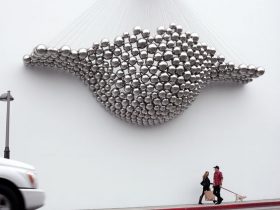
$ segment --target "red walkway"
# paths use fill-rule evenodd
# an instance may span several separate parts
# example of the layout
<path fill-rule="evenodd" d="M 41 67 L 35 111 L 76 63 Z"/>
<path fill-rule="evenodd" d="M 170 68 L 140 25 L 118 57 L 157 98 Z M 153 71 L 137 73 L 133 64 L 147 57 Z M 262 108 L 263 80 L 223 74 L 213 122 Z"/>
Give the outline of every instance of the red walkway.
<path fill-rule="evenodd" d="M 189 206 L 191 205 L 181 206 L 166 207 L 156 208 L 151 208 L 154 210 L 201 210 L 213 210 L 218 209 L 216 210 L 229 209 L 234 209 L 253 208 L 251 209 L 262 207 L 274 207 L 279 206 L 280 209 L 280 199 L 276 199 L 278 200 L 271 200 L 251 201 L 246 202 L 230 203 L 226 203 L 219 205 L 195 205 Z"/>
<path fill-rule="evenodd" d="M 249 201 L 243 202 L 227 203 L 223 203 L 220 205 L 207 204 L 203 205 L 186 205 L 166 206 L 159 206 L 139 207 L 121 208 L 103 209 L 101 210 L 217 210 L 215 209 L 219 210 L 228 209 L 226 210 L 233 209 L 242 209 L 246 208 L 246 209 L 250 208 L 254 209 L 264 207 L 278 207 L 278 205 L 280 210 L 280 199 L 274 199 L 272 200 L 263 200 Z"/>

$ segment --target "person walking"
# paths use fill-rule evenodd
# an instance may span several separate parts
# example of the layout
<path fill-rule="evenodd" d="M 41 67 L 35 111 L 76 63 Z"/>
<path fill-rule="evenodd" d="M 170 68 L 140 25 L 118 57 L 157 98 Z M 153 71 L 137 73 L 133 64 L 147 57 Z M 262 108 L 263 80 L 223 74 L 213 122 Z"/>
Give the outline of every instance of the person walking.
<path fill-rule="evenodd" d="M 202 178 L 202 182 L 200 183 L 203 187 L 202 193 L 200 197 L 199 196 L 199 200 L 198 204 L 202 204 L 202 200 L 204 195 L 205 195 L 205 191 L 210 191 L 210 181 L 208 177 L 209 176 L 209 172 L 207 171 L 206 171 L 203 176 Z"/>
<path fill-rule="evenodd" d="M 217 203 L 215 204 L 221 204 L 223 200 L 223 199 L 220 194 L 221 186 L 222 188 L 223 177 L 222 172 L 220 170 L 219 166 L 215 166 L 214 169 L 215 170 L 213 180 L 213 192 L 214 194 L 217 198 Z"/>

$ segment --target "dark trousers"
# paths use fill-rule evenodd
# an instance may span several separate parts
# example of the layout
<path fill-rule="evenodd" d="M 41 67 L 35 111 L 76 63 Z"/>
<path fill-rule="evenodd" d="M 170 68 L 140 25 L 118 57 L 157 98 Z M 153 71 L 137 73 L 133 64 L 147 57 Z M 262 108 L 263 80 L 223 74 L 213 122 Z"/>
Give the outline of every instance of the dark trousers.
<path fill-rule="evenodd" d="M 199 204 L 203 203 L 202 202 L 202 200 L 204 195 L 204 191 L 203 189 L 201 196 L 199 198 Z"/>
<path fill-rule="evenodd" d="M 213 186 L 214 190 L 213 189 L 213 193 L 217 198 L 218 203 L 222 201 L 223 200 L 221 196 L 220 197 L 220 192 L 221 188 L 218 184 L 217 186 Z"/>
<path fill-rule="evenodd" d="M 202 202 L 203 197 L 205 193 L 205 191 L 209 191 L 211 189 L 208 187 L 204 187 L 202 191 L 202 193 L 200 197 L 199 198 L 199 204 L 203 203 Z"/>

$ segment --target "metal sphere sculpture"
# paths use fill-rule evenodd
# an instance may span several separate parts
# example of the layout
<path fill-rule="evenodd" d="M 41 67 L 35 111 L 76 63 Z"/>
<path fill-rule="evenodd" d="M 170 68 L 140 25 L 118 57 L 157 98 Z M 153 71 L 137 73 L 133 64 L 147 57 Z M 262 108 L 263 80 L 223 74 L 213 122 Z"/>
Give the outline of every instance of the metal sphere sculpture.
<path fill-rule="evenodd" d="M 118 117 L 128 122 L 144 126 L 161 124 L 172 119 L 184 111 L 195 99 L 201 89 L 207 86 L 210 82 L 221 81 L 226 81 L 242 83 L 247 83 L 264 74 L 264 69 L 260 67 L 241 65 L 237 66 L 231 62 L 225 62 L 225 58 L 220 55 L 216 55 L 216 50 L 199 41 L 199 36 L 195 33 L 183 32 L 182 26 L 171 24 L 168 28 L 158 27 L 156 36 L 151 35 L 148 29 L 143 30 L 138 26 L 133 29 L 133 35 L 126 32 L 121 36 L 116 37 L 112 44 L 107 39 L 103 39 L 100 43 L 94 43 L 91 48 L 75 50 L 67 46 L 63 46 L 59 49 L 53 48 L 48 48 L 44 45 L 38 45 L 30 55 L 25 55 L 23 59 L 26 65 L 49 67 L 69 72 L 81 79 L 89 88 L 100 103 L 104 105 L 106 109 Z"/>

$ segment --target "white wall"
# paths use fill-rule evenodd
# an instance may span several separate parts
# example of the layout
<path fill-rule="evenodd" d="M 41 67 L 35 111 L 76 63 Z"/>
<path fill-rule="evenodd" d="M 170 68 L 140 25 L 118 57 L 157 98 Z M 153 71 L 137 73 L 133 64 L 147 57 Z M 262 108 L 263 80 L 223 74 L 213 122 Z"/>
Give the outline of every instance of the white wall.
<path fill-rule="evenodd" d="M 199 183 L 204 170 L 212 171 L 212 167 L 216 164 L 220 165 L 225 177 L 224 186 L 248 196 L 248 200 L 280 197 L 279 169 L 280 123 L 280 80 L 279 59 L 280 45 L 279 38 L 280 2 L 276 0 L 236 0 L 220 1 L 194 0 L 188 1 L 190 8 L 195 8 L 201 15 L 205 24 L 215 26 L 216 33 L 233 49 L 244 62 L 264 66 L 267 72 L 264 76 L 243 87 L 220 86 L 209 88 L 200 95 L 191 108 L 178 118 L 162 126 L 147 128 L 132 126 L 113 117 L 98 104 L 84 85 L 73 77 L 56 73 L 31 71 L 23 66 L 21 58 L 25 53 L 29 53 L 36 44 L 49 41 L 66 25 L 72 22 L 80 13 L 91 5 L 91 0 L 75 1 L 65 1 L 12 0 L 0 2 L 0 76 L 0 92 L 10 89 L 15 99 L 12 103 L 11 118 L 11 142 L 12 158 L 33 164 L 37 167 L 40 178 L 41 187 L 46 190 L 47 196 L 46 205 L 43 209 L 55 210 L 87 208 L 118 207 L 196 203 L 201 190 Z M 118 11 L 122 15 L 122 9 L 100 14 L 98 18 L 109 17 L 102 22 L 96 22 L 94 26 L 105 24 L 102 28 L 94 29 L 100 33 L 88 33 L 87 37 L 91 37 L 97 41 L 103 36 L 118 35 L 119 31 L 128 30 L 134 25 L 142 25 L 151 28 L 162 23 L 178 21 L 178 24 L 186 25 L 182 18 L 176 15 L 177 11 L 168 14 L 165 19 L 158 18 L 159 14 L 169 11 L 169 9 L 157 11 L 149 22 L 147 17 L 132 16 L 141 9 L 126 11 L 124 19 L 114 14 Z M 0 103 L 0 151 L 4 150 L 5 124 L 5 103 Z M 234 197 L 223 191 L 225 201 L 232 201 Z M 128 5 L 126 0 L 123 7 L 133 8 L 133 4 L 140 4 L 137 0 Z M 146 6 L 149 2 L 156 3 L 150 7 L 156 9 L 160 1 L 144 1 Z M 119 27 L 111 28 L 109 24 L 115 25 L 120 19 L 124 20 Z M 90 40 L 86 39 L 79 41 L 83 44 Z"/>

